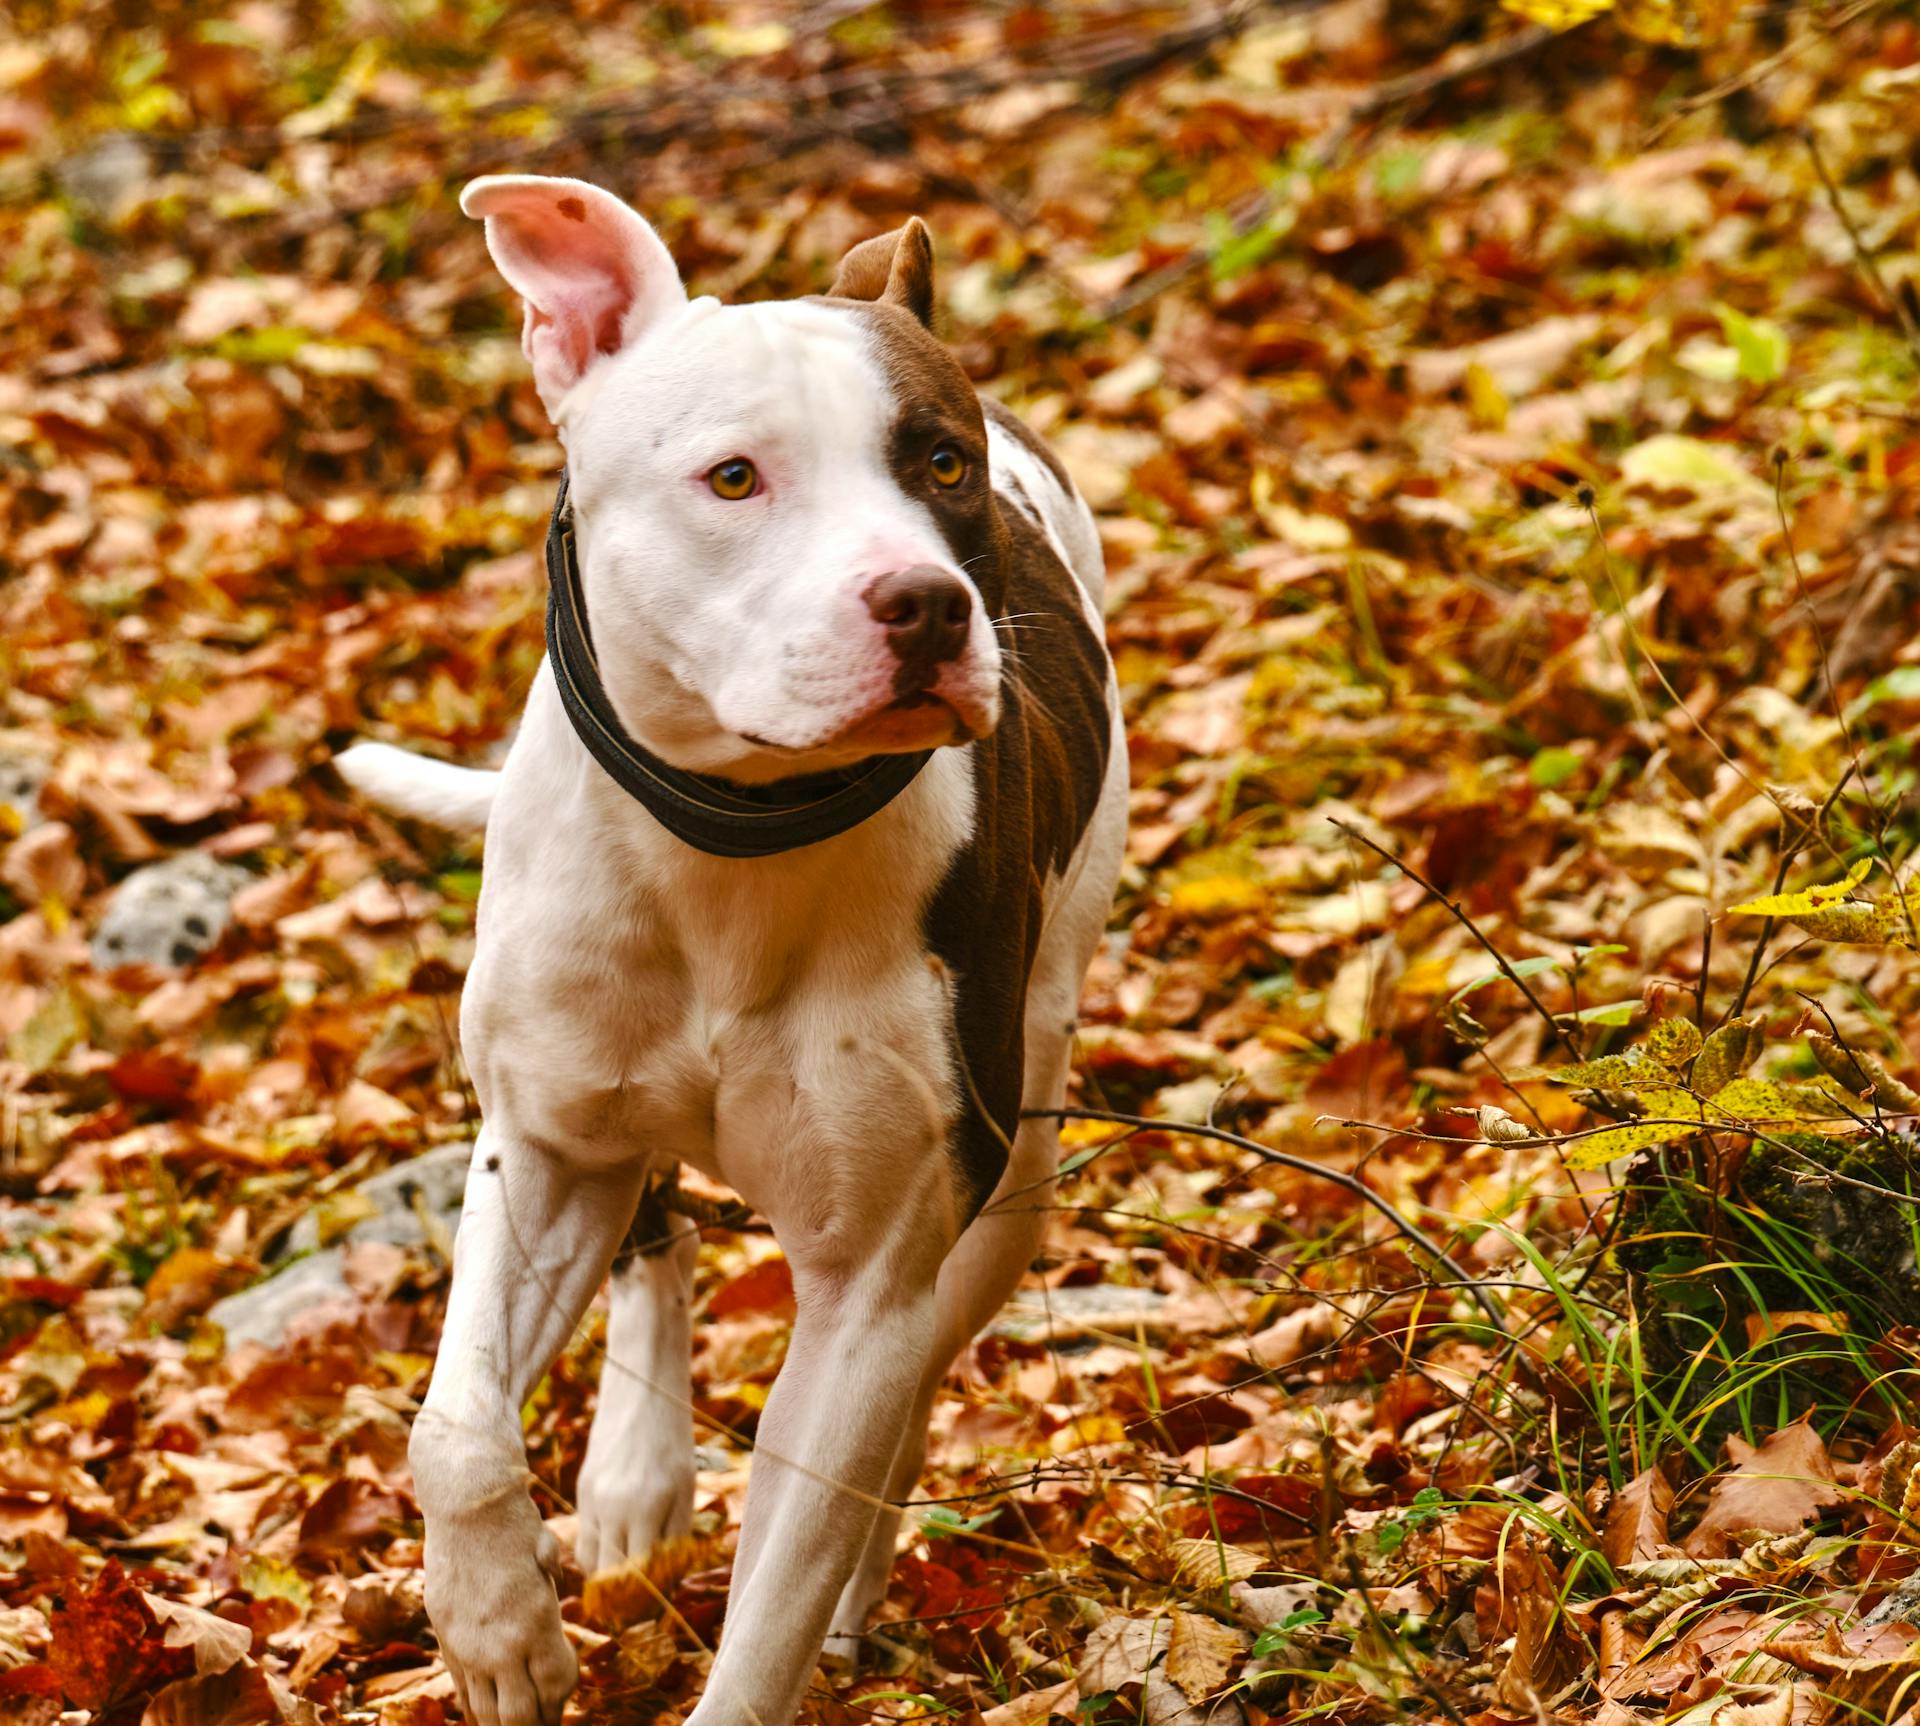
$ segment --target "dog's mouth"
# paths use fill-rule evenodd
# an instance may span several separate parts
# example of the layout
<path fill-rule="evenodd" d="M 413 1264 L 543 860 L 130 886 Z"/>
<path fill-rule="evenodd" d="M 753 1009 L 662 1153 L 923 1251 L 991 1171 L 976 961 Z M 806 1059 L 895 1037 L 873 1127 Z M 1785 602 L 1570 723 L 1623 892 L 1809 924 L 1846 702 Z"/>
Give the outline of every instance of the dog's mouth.
<path fill-rule="evenodd" d="M 834 747 L 857 747 L 868 753 L 912 751 L 971 741 L 975 733 L 957 706 L 930 689 L 902 694 L 842 730 L 831 740 Z"/>
<path fill-rule="evenodd" d="M 838 757 L 854 758 L 887 753 L 907 753 L 974 741 L 991 727 L 985 723 L 972 723 L 957 704 L 928 689 L 898 695 L 812 745 L 783 744 L 747 731 L 737 734 L 757 747 L 785 755 L 807 755 L 826 751 Z"/>

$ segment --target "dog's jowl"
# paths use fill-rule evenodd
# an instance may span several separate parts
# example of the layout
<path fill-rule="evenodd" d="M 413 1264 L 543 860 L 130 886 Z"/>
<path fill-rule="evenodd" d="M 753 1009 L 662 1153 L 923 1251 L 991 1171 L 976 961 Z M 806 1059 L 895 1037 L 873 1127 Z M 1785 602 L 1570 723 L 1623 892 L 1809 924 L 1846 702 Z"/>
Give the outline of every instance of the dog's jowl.
<path fill-rule="evenodd" d="M 733 307 L 690 297 L 652 228 L 614 196 L 575 180 L 493 177 L 466 191 L 500 271 L 525 302 L 524 345 L 568 464 L 549 542 L 549 650 L 510 756 L 495 776 L 367 744 L 340 763 L 369 797 L 429 819 L 487 824 L 486 878 L 461 1023 L 485 1123 L 472 1160 L 443 1344 L 411 1449 L 426 1531 L 427 1606 L 468 1716 L 486 1726 L 556 1720 L 576 1674 L 548 1571 L 551 1542 L 527 1490 L 518 1411 L 614 1265 L 607 1365 L 579 1490 L 582 1566 L 609 1567 L 688 1527 L 694 1483 L 688 1370 L 692 1224 L 635 1225 L 643 1192 L 684 1163 L 729 1185 L 771 1223 L 791 1265 L 798 1309 L 787 1360 L 759 1426 L 721 1646 L 695 1721 L 785 1726 L 824 1644 L 855 1654 L 921 1466 L 927 1409 L 944 1372 L 1030 1264 L 1058 1149 L 1053 1125 L 1022 1113 L 1062 1102 L 1079 985 L 1108 909 L 1124 828 L 1125 755 L 1100 627 L 1101 557 L 1091 518 L 1057 462 L 1010 414 L 983 402 L 932 333 L 932 246 L 918 221 L 855 249 L 824 297 Z"/>

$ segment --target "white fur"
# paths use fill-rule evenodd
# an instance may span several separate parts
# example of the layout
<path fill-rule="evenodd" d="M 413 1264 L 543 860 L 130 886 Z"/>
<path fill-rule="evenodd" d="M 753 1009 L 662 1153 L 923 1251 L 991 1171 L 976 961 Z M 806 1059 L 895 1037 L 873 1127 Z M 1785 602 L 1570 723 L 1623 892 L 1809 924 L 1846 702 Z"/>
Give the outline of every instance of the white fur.
<path fill-rule="evenodd" d="M 993 480 L 999 494 L 1034 520 L 1063 564 L 1073 572 L 1090 604 L 1088 609 L 1091 625 L 1098 634 L 1103 626 L 1101 611 L 1105 590 L 1103 551 L 1092 512 L 1077 491 L 1063 486 L 1045 463 L 995 420 L 987 420 L 987 436 Z"/>
<path fill-rule="evenodd" d="M 384 744 L 365 743 L 352 746 L 334 758 L 334 765 L 352 787 L 370 801 L 396 813 L 455 829 L 485 827 L 500 778 L 498 772 L 455 766 Z"/>
<path fill-rule="evenodd" d="M 787 1359 L 762 1417 L 721 1649 L 689 1726 L 787 1726 L 828 1631 L 847 1650 L 887 1579 L 902 1499 L 918 1479 L 927 1407 L 956 1352 L 1005 1299 L 1031 1260 L 1059 1144 L 1052 1122 L 1025 1121 L 996 1195 L 969 1227 L 948 1143 L 965 1089 L 951 1047 L 951 982 L 924 950 L 921 915 L 976 818 L 971 748 L 941 749 L 895 802 L 838 838 L 768 859 L 716 860 L 672 840 L 595 766 L 572 732 L 546 666 L 498 780 L 362 749 L 342 761 L 356 784 L 431 818 L 490 823 L 477 949 L 462 1003 L 463 1043 L 483 1112 L 438 1364 L 411 1442 L 417 1495 L 426 1518 L 427 1605 L 468 1716 L 480 1726 L 556 1726 L 574 1674 L 525 1477 L 518 1411 L 601 1283 L 649 1170 L 682 1161 L 735 1188 L 774 1228 L 792 1268 L 798 1311 Z M 835 759 L 830 740 L 887 668 L 857 595 L 870 571 L 950 556 L 925 514 L 885 472 L 886 387 L 856 318 L 816 305 L 716 309 L 704 303 L 660 313 L 617 354 L 593 362 L 555 398 L 570 458 L 584 579 L 602 674 L 621 719 L 652 749 L 681 765 L 753 778 L 802 771 Z M 610 1566 L 687 1525 L 692 1479 L 686 1350 L 690 1244 L 615 1278 L 607 1371 L 580 1484 L 583 1562 Z M 1126 758 L 1111 679 L 1112 749 L 1098 814 L 1047 900 L 1027 1003 L 1025 1105 L 1062 1102 L 1079 984 L 1110 905 L 1125 823 Z M 1072 519 L 1079 500 L 1023 471 L 1020 483 L 1091 598 L 1099 591 L 1098 550 Z M 759 516 L 700 492 L 696 477 L 736 452 L 762 463 L 770 494 Z M 997 697 L 1001 662 L 980 615 L 954 699 Z"/>
<path fill-rule="evenodd" d="M 819 770 L 863 754 L 835 747 L 835 734 L 892 700 L 896 661 L 883 629 L 861 597 L 881 573 L 925 563 L 961 572 L 926 507 L 900 490 L 886 464 L 886 430 L 893 402 L 867 324 L 846 309 L 801 301 L 723 307 L 703 299 L 604 363 L 569 398 L 570 469 L 591 627 L 621 650 L 600 652 L 601 674 L 614 708 L 630 731 L 682 766 L 754 779 Z M 984 606 L 975 603 L 965 654 L 935 688 L 984 732 L 996 720 L 1001 661 Z M 705 477 L 720 461 L 745 453 L 757 464 L 764 490 L 740 503 L 715 498 Z"/>

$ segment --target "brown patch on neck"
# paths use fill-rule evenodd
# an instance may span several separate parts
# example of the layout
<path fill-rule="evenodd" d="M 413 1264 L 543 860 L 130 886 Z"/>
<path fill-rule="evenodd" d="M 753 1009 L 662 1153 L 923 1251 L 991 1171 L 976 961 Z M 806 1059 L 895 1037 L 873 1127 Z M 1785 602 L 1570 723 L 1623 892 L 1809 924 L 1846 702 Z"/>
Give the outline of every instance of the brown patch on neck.
<path fill-rule="evenodd" d="M 1047 885 L 1059 882 L 1094 817 L 1107 771 L 1113 724 L 1107 654 L 1088 622 L 1079 585 L 1035 524 L 1009 509 L 1007 608 L 1021 617 L 1018 645 L 1003 676 L 1003 716 L 995 732 L 969 751 L 975 777 L 974 829 L 926 912 L 926 939 L 953 981 L 955 1062 L 960 1068 L 961 1111 L 953 1147 L 969 1202 L 977 1210 L 997 1184 L 1018 1125 L 1025 1073 L 1026 993 L 1047 910 Z"/>
<path fill-rule="evenodd" d="M 1018 1125 L 1024 1074 L 1026 993 L 1046 911 L 1047 884 L 1058 880 L 1091 823 L 1104 784 L 1112 737 L 1110 670 L 1104 643 L 1088 623 L 1081 589 L 1039 528 L 1016 508 L 1001 509 L 992 486 L 983 402 L 952 355 L 907 311 L 885 300 L 829 299 L 864 318 L 896 403 L 886 456 L 902 491 L 927 505 L 960 569 L 981 595 L 990 619 L 1019 614 L 1018 648 L 1003 642 L 1002 718 L 994 733 L 967 750 L 975 780 L 974 829 L 925 912 L 926 946 L 944 967 L 954 991 L 954 1057 L 962 1106 L 952 1145 L 970 1214 L 992 1193 Z M 941 442 L 952 443 L 969 463 L 963 483 L 946 489 L 934 481 L 927 459 Z M 1050 451 L 1009 414 L 1006 420 L 1071 491 L 1071 484 Z"/>

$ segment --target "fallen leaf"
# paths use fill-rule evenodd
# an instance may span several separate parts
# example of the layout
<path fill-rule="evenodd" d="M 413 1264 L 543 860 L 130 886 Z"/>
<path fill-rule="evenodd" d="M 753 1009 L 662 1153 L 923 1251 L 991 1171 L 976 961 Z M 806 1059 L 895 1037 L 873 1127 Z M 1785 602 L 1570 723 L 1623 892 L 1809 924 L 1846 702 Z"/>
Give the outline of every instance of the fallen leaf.
<path fill-rule="evenodd" d="M 1248 1645 L 1244 1634 L 1203 1614 L 1177 1610 L 1173 1612 L 1164 1671 L 1169 1680 L 1180 1689 L 1190 1703 L 1197 1703 L 1221 1689 Z"/>
<path fill-rule="evenodd" d="M 1682 1543 L 1682 1551 L 1694 1558 L 1722 1558 L 1740 1550 L 1736 1536 L 1752 1534 L 1776 1535 L 1797 1531 L 1811 1518 L 1843 1503 L 1824 1441 L 1806 1419 L 1776 1431 L 1755 1448 L 1736 1435 L 1727 1441 L 1734 1469 L 1713 1479 L 1704 1515 Z"/>
<path fill-rule="evenodd" d="M 1668 1554 L 1668 1521 L 1675 1497 L 1673 1483 L 1659 1466 L 1644 1470 L 1621 1488 L 1610 1504 L 1601 1540 L 1602 1553 L 1617 1573 L 1630 1566 Z"/>

